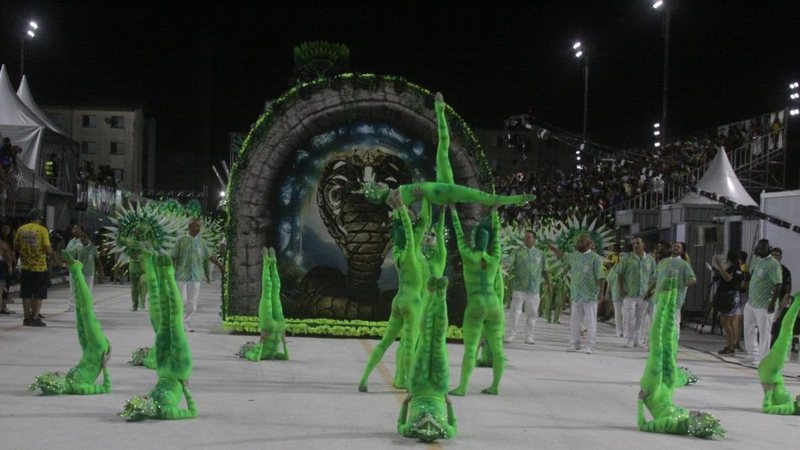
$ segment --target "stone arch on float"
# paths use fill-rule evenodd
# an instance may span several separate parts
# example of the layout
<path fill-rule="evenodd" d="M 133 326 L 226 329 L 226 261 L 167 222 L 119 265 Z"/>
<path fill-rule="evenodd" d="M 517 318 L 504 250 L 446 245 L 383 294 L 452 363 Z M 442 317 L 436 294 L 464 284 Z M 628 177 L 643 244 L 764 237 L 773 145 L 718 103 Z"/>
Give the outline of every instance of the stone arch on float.
<path fill-rule="evenodd" d="M 223 317 L 226 322 L 234 322 L 242 316 L 257 316 L 261 289 L 261 248 L 275 245 L 269 234 L 275 218 L 268 201 L 275 193 L 276 183 L 302 145 L 320 133 L 343 124 L 363 121 L 390 123 L 402 128 L 436 146 L 437 128 L 433 94 L 400 78 L 345 74 L 296 87 L 274 102 L 253 126 L 238 155 L 232 171 L 228 192 L 228 222 L 226 260 L 228 270 L 223 283 Z M 478 187 L 491 183 L 491 172 L 472 132 L 460 117 L 448 107 L 448 122 L 450 130 L 450 158 L 456 182 L 465 186 Z M 481 208 L 467 205 L 462 211 L 467 225 L 481 214 Z M 387 309 L 370 313 L 374 317 L 333 317 L 345 319 L 386 319 L 381 316 Z"/>

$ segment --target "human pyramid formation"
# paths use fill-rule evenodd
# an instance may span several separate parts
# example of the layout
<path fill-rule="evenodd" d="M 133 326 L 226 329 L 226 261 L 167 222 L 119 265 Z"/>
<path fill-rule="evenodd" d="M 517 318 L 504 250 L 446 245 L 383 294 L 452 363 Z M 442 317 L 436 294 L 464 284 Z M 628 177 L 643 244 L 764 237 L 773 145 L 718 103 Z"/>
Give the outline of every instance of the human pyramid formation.
<path fill-rule="evenodd" d="M 372 352 L 357 389 L 368 392 L 368 378 L 392 342 L 400 336 L 394 387 L 408 390 L 397 420 L 398 434 L 428 442 L 455 437 L 458 422 L 448 395 L 464 396 L 477 359 L 479 341 L 484 337 L 493 373 L 492 383 L 481 392 L 497 396 L 505 364 L 503 345 L 504 325 L 504 289 L 501 262 L 503 257 L 498 206 L 512 204 L 521 205 L 533 199 L 531 195 L 499 196 L 455 184 L 449 157 L 449 137 L 442 95 L 437 93 L 435 104 L 439 136 L 437 151 L 436 181 L 404 185 L 394 189 L 370 183 L 363 184 L 362 192 L 371 202 L 386 202 L 392 209 L 393 258 L 399 275 L 399 286 L 384 336 Z M 157 371 L 157 383 L 149 393 L 129 399 L 120 415 L 130 420 L 195 418 L 198 412 L 187 385 L 192 372 L 192 358 L 183 323 L 183 300 L 176 284 L 171 252 L 183 223 L 176 215 L 159 210 L 158 206 L 135 207 L 119 212 L 112 234 L 116 247 L 130 256 L 139 258 L 151 301 L 149 313 L 156 339 L 152 350 L 138 350 L 138 360 Z M 725 434 L 716 418 L 707 413 L 688 411 L 674 404 L 672 398 L 674 389 L 687 383 L 676 363 L 677 333 L 675 314 L 678 283 L 669 279 L 657 291 L 658 303 L 650 332 L 650 349 L 640 386 L 637 416 L 639 430 L 707 437 Z M 111 381 L 106 365 L 112 349 L 94 313 L 91 292 L 83 277 L 81 263 L 65 254 L 76 295 L 76 327 L 82 351 L 81 361 L 65 375 L 49 372 L 38 376 L 30 388 L 48 394 L 101 394 L 111 392 Z M 259 308 L 260 340 L 243 345 L 238 356 L 253 361 L 290 359 L 285 337 L 285 323 L 280 300 L 280 283 L 275 252 L 272 248 L 262 250 L 262 293 Z M 445 212 L 449 208 L 462 265 L 467 298 L 463 327 L 464 353 L 459 384 L 451 391 L 446 336 L 448 327 L 445 228 Z M 800 402 L 787 393 L 781 372 L 791 343 L 792 327 L 800 309 L 800 294 L 796 297 L 782 325 L 778 339 L 758 369 L 764 391 L 763 412 L 771 414 L 800 415 Z M 471 243 L 466 239 L 454 204 L 475 202 L 492 208 L 490 216 L 472 229 Z M 413 221 L 411 208 L 417 201 L 421 203 L 417 221 Z M 433 206 L 438 206 L 438 219 L 433 224 Z M 653 421 L 646 421 L 645 408 L 651 413 Z M 102 372 L 102 384 L 95 383 Z"/>

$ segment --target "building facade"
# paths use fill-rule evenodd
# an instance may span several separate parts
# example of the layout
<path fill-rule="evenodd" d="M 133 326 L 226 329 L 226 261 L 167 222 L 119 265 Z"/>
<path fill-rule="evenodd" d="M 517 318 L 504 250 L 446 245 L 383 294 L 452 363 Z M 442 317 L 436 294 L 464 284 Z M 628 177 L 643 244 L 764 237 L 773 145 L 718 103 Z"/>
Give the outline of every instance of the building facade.
<path fill-rule="evenodd" d="M 66 132 L 71 138 L 79 143 L 81 166 L 85 168 L 85 162 L 90 161 L 96 174 L 102 166 L 109 166 L 113 172 L 117 187 L 132 192 L 138 192 L 144 189 L 152 189 L 154 181 L 155 141 L 155 120 L 144 117 L 142 104 L 131 103 L 127 105 L 122 104 L 61 106 L 42 107 L 49 118 Z"/>

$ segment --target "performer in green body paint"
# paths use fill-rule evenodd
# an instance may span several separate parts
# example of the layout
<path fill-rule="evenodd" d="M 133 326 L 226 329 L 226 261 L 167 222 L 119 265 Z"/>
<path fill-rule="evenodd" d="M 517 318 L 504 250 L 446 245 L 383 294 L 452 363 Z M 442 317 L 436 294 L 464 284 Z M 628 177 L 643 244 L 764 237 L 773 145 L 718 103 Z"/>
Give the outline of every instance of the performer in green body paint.
<path fill-rule="evenodd" d="M 659 305 L 655 312 L 650 332 L 649 353 L 640 383 L 640 390 L 637 411 L 638 428 L 643 431 L 677 434 L 686 434 L 703 438 L 709 438 L 715 435 L 724 436 L 725 431 L 711 414 L 697 411 L 688 411 L 675 405 L 673 401 L 676 372 L 675 307 L 678 294 L 678 281 L 673 278 L 663 281 L 657 294 Z M 645 406 L 653 417 L 653 421 L 647 421 L 645 417 Z"/>
<path fill-rule="evenodd" d="M 467 292 L 467 305 L 465 311 L 462 332 L 464 343 L 464 354 L 462 362 L 462 370 L 459 385 L 449 393 L 460 396 L 465 395 L 471 374 L 476 364 L 477 349 L 482 332 L 486 335 L 487 343 L 492 353 L 493 380 L 491 385 L 483 390 L 483 393 L 497 395 L 505 364 L 503 349 L 504 315 L 503 306 L 498 296 L 495 283 L 502 254 L 499 236 L 499 216 L 495 207 L 492 211 L 490 231 L 479 228 L 475 234 L 473 247 L 467 243 L 455 207 L 451 205 L 451 214 L 458 248 L 462 258 L 464 279 Z"/>
<path fill-rule="evenodd" d="M 767 354 L 759 363 L 758 372 L 764 394 L 762 405 L 762 411 L 767 414 L 786 415 L 800 415 L 800 395 L 793 399 L 790 393 L 786 390 L 785 381 L 781 373 L 783 369 L 789 353 L 793 336 L 793 329 L 800 307 L 800 293 L 796 293 L 792 304 L 784 316 L 777 339 Z"/>
<path fill-rule="evenodd" d="M 419 345 L 417 349 L 411 371 L 409 390 L 409 394 L 403 402 L 397 423 L 397 432 L 406 437 L 417 438 L 426 442 L 454 437 L 457 432 L 457 422 L 452 404 L 447 396 L 449 384 L 449 368 L 446 338 L 448 323 L 446 297 L 448 281 L 446 277 L 430 277 L 427 284 L 427 289 L 429 300 L 426 304 Z"/>
<path fill-rule="evenodd" d="M 29 390 L 40 389 L 45 395 L 66 394 L 76 394 L 80 395 L 95 394 L 103 394 L 111 391 L 111 380 L 106 366 L 110 353 L 111 347 L 93 310 L 93 301 L 90 289 L 83 277 L 83 265 L 72 257 L 69 253 L 65 252 L 63 258 L 68 265 L 72 284 L 74 288 L 75 302 L 76 327 L 78 338 L 82 351 L 82 357 L 78 364 L 74 367 L 63 377 L 57 373 L 48 372 L 37 377 L 34 383 L 30 385 Z M 102 385 L 95 384 L 96 380 L 102 371 L 103 377 Z"/>
<path fill-rule="evenodd" d="M 415 345 L 417 341 L 422 311 L 422 265 L 414 237 L 414 229 L 407 209 L 396 192 L 388 201 L 393 208 L 393 223 L 392 228 L 393 248 L 392 253 L 398 272 L 399 288 L 392 302 L 390 315 L 386 330 L 382 339 L 371 353 L 366 367 L 359 383 L 359 392 L 368 392 L 367 382 L 370 374 L 381 360 L 386 351 L 402 331 L 401 344 L 402 357 L 397 368 L 398 374 L 395 378 L 395 387 L 405 388 Z"/>
<path fill-rule="evenodd" d="M 129 420 L 141 420 L 149 418 L 162 419 L 182 419 L 193 418 L 197 416 L 196 406 L 188 388 L 188 381 L 192 371 L 192 357 L 183 325 L 183 304 L 175 278 L 171 257 L 167 255 L 159 255 L 156 259 L 157 267 L 153 267 L 152 259 L 145 259 L 146 276 L 150 279 L 157 279 L 158 283 L 151 287 L 151 299 L 158 299 L 160 311 L 158 329 L 156 337 L 156 352 L 158 383 L 146 396 L 135 396 L 127 402 L 121 415 Z M 181 398 L 186 399 L 186 408 L 180 408 Z"/>
<path fill-rule="evenodd" d="M 259 318 L 261 337 L 259 343 L 249 342 L 243 346 L 238 355 L 251 361 L 257 361 L 270 359 L 283 360 L 290 359 L 285 337 L 285 322 L 280 297 L 280 279 L 277 268 L 277 260 L 274 248 L 263 248 L 262 253 L 263 262 L 262 267 L 262 293 L 259 306 Z M 283 352 L 279 352 L 281 341 L 283 345 Z"/>

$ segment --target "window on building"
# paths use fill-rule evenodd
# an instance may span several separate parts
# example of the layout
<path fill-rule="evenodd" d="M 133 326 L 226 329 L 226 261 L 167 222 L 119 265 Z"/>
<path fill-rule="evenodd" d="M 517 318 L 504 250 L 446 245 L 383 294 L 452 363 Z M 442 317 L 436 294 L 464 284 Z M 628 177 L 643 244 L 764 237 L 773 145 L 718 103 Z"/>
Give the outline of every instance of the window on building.
<path fill-rule="evenodd" d="M 81 144 L 81 152 L 84 154 L 95 154 L 96 152 L 96 142 L 92 141 L 83 141 Z"/>
<path fill-rule="evenodd" d="M 124 129 L 125 125 L 124 116 L 111 116 L 109 120 L 109 125 L 111 128 Z"/>
<path fill-rule="evenodd" d="M 125 153 L 125 144 L 121 142 L 111 142 L 110 147 L 110 154 L 113 155 L 124 155 Z"/>
<path fill-rule="evenodd" d="M 60 127 L 63 126 L 63 115 L 59 113 L 46 113 L 47 117 L 56 125 Z"/>
<path fill-rule="evenodd" d="M 113 169 L 114 173 L 114 176 L 117 181 L 118 182 L 122 182 L 124 178 L 124 170 L 122 169 Z"/>
<path fill-rule="evenodd" d="M 82 123 L 84 128 L 96 128 L 97 115 L 83 115 Z"/>

